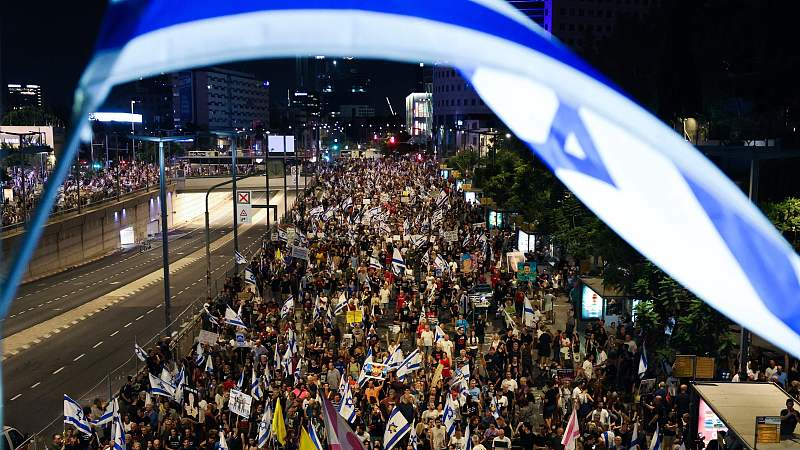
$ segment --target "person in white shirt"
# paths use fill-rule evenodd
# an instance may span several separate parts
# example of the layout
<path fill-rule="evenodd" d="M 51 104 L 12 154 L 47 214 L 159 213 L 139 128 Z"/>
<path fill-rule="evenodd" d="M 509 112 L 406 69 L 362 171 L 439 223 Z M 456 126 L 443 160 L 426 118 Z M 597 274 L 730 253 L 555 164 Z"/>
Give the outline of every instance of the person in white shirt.
<path fill-rule="evenodd" d="M 498 429 L 498 435 L 493 439 L 492 444 L 493 449 L 504 448 L 511 449 L 511 440 L 507 437 L 506 437 L 503 429 Z"/>
<path fill-rule="evenodd" d="M 593 378 L 593 369 L 594 355 L 589 354 L 587 358 L 582 364 L 582 368 L 587 380 L 591 381 Z"/>
<path fill-rule="evenodd" d="M 466 450 L 466 439 L 463 435 L 461 430 L 457 426 L 454 435 L 450 440 L 450 445 L 455 446 L 456 449 L 462 450 Z"/>
<path fill-rule="evenodd" d="M 449 336 L 446 332 L 444 336 L 437 344 L 438 348 L 446 353 L 451 361 L 453 360 L 453 356 L 452 352 L 453 352 L 454 345 L 453 341 L 450 340 Z"/>
<path fill-rule="evenodd" d="M 420 336 L 424 354 L 424 361 L 426 365 L 430 356 L 433 344 L 434 334 L 431 330 L 429 325 L 426 324 Z"/>
<path fill-rule="evenodd" d="M 475 435 L 471 437 L 473 445 L 473 450 L 486 450 L 485 446 L 480 442 L 480 440 L 479 436 Z"/>
<path fill-rule="evenodd" d="M 513 393 L 515 392 L 518 386 L 518 384 L 516 380 L 512 378 L 511 373 L 512 372 L 507 372 L 506 374 L 506 378 L 502 381 L 501 386 L 502 388 L 506 388 Z"/>
<path fill-rule="evenodd" d="M 598 402 L 595 408 L 591 413 L 591 417 L 593 421 L 600 424 L 606 428 L 610 425 L 610 416 L 608 410 L 603 407 L 603 402 Z M 613 437 L 612 435 L 611 441 L 613 441 Z"/>

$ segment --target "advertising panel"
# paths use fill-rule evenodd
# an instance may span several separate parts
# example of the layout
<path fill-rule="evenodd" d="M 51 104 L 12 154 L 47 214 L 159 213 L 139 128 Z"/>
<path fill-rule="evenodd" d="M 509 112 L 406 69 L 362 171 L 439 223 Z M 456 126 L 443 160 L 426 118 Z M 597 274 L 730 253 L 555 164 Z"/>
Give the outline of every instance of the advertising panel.
<path fill-rule="evenodd" d="M 583 285 L 583 289 L 581 301 L 581 319 L 584 320 L 598 319 L 603 317 L 604 309 L 604 299 L 598 294 L 586 285 Z"/>
<path fill-rule="evenodd" d="M 699 401 L 698 419 L 697 430 L 698 434 L 702 436 L 706 443 L 707 443 L 717 438 L 717 433 L 720 431 L 727 431 L 728 429 L 718 416 L 713 411 L 702 398 Z"/>

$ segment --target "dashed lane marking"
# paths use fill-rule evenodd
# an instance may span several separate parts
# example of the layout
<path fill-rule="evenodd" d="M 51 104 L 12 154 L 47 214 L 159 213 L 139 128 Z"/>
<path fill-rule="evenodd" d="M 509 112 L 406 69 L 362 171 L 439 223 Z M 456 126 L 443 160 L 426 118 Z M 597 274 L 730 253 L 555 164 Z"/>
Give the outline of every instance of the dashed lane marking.
<path fill-rule="evenodd" d="M 29 387 L 31 388 L 29 389 L 33 389 L 35 388 L 41 384 L 41 382 L 37 382 Z"/>
<path fill-rule="evenodd" d="M 94 349 L 98 347 L 103 344 L 103 341 L 102 340 L 98 342 L 92 347 Z"/>
<path fill-rule="evenodd" d="M 62 366 L 62 367 L 51 373 L 54 375 L 55 375 L 59 373 L 65 369 L 65 366 Z"/>
<path fill-rule="evenodd" d="M 84 354 L 86 353 L 82 353 L 82 354 L 73 359 L 73 362 L 75 362 L 79 360 L 86 355 Z"/>
<path fill-rule="evenodd" d="M 120 332 L 120 330 L 117 330 L 111 334 L 110 335 L 109 337 L 113 337 L 114 336 Z"/>
<path fill-rule="evenodd" d="M 21 397 L 23 395 L 21 394 L 17 394 L 17 395 L 11 398 L 10 401 L 13 401 Z"/>

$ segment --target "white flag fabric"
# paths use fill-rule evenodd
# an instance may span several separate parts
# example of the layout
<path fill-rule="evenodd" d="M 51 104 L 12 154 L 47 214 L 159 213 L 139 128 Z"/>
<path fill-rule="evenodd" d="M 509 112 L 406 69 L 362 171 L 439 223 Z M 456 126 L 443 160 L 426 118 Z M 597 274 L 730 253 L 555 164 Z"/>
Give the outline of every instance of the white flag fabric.
<path fill-rule="evenodd" d="M 113 450 L 127 450 L 126 444 L 125 431 L 124 426 L 122 422 L 120 414 L 118 412 L 113 416 L 112 435 Z"/>
<path fill-rule="evenodd" d="M 390 450 L 410 431 L 410 425 L 397 406 L 393 409 L 386 424 L 384 436 L 384 450 Z"/>
<path fill-rule="evenodd" d="M 445 429 L 448 435 L 452 436 L 455 430 L 457 418 L 457 414 L 459 407 L 453 398 L 450 392 L 447 392 L 446 404 L 443 413 L 443 421 Z"/>
<path fill-rule="evenodd" d="M 135 343 L 134 350 L 135 354 L 140 361 L 145 362 L 148 356 L 148 354 L 142 347 L 137 344 L 139 343 Z"/>
<path fill-rule="evenodd" d="M 91 425 L 96 427 L 97 426 L 103 425 L 112 421 L 115 413 L 118 411 L 116 398 L 108 403 L 102 415 L 97 419 L 91 421 Z"/>
<path fill-rule="evenodd" d="M 637 445 L 641 443 L 640 442 L 638 432 L 638 422 L 634 422 L 634 427 L 632 432 L 630 445 L 629 449 L 632 450 L 637 450 Z"/>
<path fill-rule="evenodd" d="M 534 310 L 530 301 L 526 295 L 524 299 L 523 314 L 523 325 L 527 327 L 531 327 L 531 328 L 535 326 L 535 321 Z"/>
<path fill-rule="evenodd" d="M 163 379 L 155 376 L 151 373 L 148 373 L 151 387 L 150 393 L 154 395 L 158 395 L 168 397 L 174 397 L 175 393 L 175 388 L 170 382 Z"/>
<path fill-rule="evenodd" d="M 638 374 L 641 380 L 644 376 L 648 368 L 648 362 L 644 343 L 642 343 L 642 347 L 641 351 L 639 364 L 638 369 Z"/>
<path fill-rule="evenodd" d="M 392 262 L 393 272 L 397 275 L 401 275 L 404 271 L 406 267 L 405 262 L 398 248 L 395 247 L 393 253 Z"/>
<path fill-rule="evenodd" d="M 412 371 L 420 369 L 422 362 L 422 357 L 418 347 L 413 352 L 408 355 L 400 364 L 397 369 L 396 373 L 399 378 L 403 377 Z"/>
<path fill-rule="evenodd" d="M 224 430 L 220 430 L 219 435 L 219 450 L 229 450 L 229 448 L 227 442 L 225 438 Z"/>
<path fill-rule="evenodd" d="M 440 325 L 436 325 L 435 329 L 434 338 L 434 343 L 437 343 L 445 337 L 445 333 L 443 329 L 442 329 Z"/>
<path fill-rule="evenodd" d="M 341 401 L 339 405 L 338 412 L 342 417 L 350 423 L 354 421 L 356 414 L 353 395 L 352 390 L 349 383 L 345 382 L 342 389 L 344 392 L 342 395 Z M 342 376 L 342 380 L 346 379 Z"/>
<path fill-rule="evenodd" d="M 253 285 L 257 284 L 256 278 L 253 272 L 250 268 L 246 268 L 244 272 L 244 279 L 245 283 Z"/>
<path fill-rule="evenodd" d="M 243 264 L 245 265 L 249 263 L 247 259 L 239 252 L 235 250 L 234 253 L 235 260 L 237 264 Z"/>
<path fill-rule="evenodd" d="M 83 412 L 83 407 L 75 401 L 65 394 L 64 395 L 64 423 L 72 425 L 79 431 L 87 435 L 91 435 L 92 433 L 89 422 Z"/>
<path fill-rule="evenodd" d="M 227 324 L 247 329 L 247 327 L 244 323 L 241 317 L 241 306 L 238 312 L 233 311 L 230 307 L 226 305 L 225 315 L 224 319 Z"/>
<path fill-rule="evenodd" d="M 575 450 L 577 438 L 580 436 L 580 432 L 577 414 L 577 408 L 573 406 L 572 412 L 563 436 L 561 442 L 565 450 Z"/>
<path fill-rule="evenodd" d="M 285 319 L 289 314 L 294 307 L 294 300 L 292 296 L 289 296 L 289 297 L 284 303 L 281 308 L 280 313 L 282 319 Z"/>
<path fill-rule="evenodd" d="M 662 447 L 661 446 L 662 435 L 661 435 L 658 423 L 656 425 L 656 429 L 650 443 L 649 450 L 658 450 Z"/>
<path fill-rule="evenodd" d="M 257 447 L 262 448 L 266 446 L 269 436 L 273 415 L 271 407 L 268 401 L 266 407 L 258 426 L 257 437 Z"/>
<path fill-rule="evenodd" d="M 410 432 L 408 446 L 409 446 L 414 450 L 418 450 L 418 442 L 419 442 L 415 427 L 415 422 L 412 422 L 411 429 L 410 427 Z"/>

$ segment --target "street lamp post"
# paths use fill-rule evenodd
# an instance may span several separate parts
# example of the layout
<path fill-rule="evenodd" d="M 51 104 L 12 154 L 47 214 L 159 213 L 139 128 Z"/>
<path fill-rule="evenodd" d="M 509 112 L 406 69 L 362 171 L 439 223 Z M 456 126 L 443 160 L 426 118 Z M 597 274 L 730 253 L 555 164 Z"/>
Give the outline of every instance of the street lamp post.
<path fill-rule="evenodd" d="M 158 160 L 159 162 L 159 186 L 160 190 L 159 194 L 161 223 L 162 245 L 163 282 L 164 290 L 165 322 L 165 332 L 168 337 L 171 333 L 171 301 L 169 275 L 168 225 L 167 216 L 166 179 L 163 142 L 186 142 L 193 141 L 193 137 L 181 136 L 163 137 L 143 136 L 139 136 L 139 140 L 144 141 L 157 142 L 159 150 Z"/>

